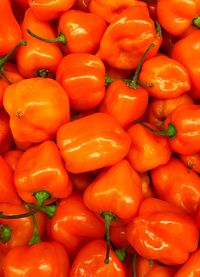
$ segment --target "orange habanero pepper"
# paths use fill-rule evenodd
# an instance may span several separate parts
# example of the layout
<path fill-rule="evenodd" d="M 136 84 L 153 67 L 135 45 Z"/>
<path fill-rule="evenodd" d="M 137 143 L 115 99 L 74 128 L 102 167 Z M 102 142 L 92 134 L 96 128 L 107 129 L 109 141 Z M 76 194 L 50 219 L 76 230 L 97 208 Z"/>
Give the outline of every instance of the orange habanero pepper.
<path fill-rule="evenodd" d="M 174 276 L 175 277 L 184 277 L 188 276 L 189 277 L 199 277 L 200 265 L 199 266 L 200 254 L 200 248 L 193 253 L 192 254 L 186 262 L 177 272 Z"/>
<path fill-rule="evenodd" d="M 127 231 L 127 237 L 129 242 L 137 252 L 140 255 L 148 259 L 155 259 L 167 265 L 176 265 L 185 263 L 188 258 L 190 253 L 195 251 L 198 246 L 199 234 L 197 226 L 192 218 L 184 213 L 178 208 L 167 202 L 154 198 L 147 198 L 140 205 L 138 217 L 134 218 L 132 222 L 129 225 Z"/>
<path fill-rule="evenodd" d="M 101 216 L 105 220 L 105 224 L 107 243 L 107 249 L 105 263 L 109 263 L 110 237 L 110 225 L 112 221 L 116 221 L 118 218 L 124 220 L 128 220 L 136 215 L 138 210 L 139 205 L 143 197 L 142 194 L 141 181 L 139 176 L 134 170 L 131 166 L 128 161 L 123 160 L 109 168 L 102 171 L 92 183 L 88 186 L 84 192 L 83 199 L 85 204 L 88 208 Z"/>
<path fill-rule="evenodd" d="M 20 27 L 12 11 L 10 1 L 8 0 L 1 0 L 0 3 L 0 9 L 1 13 L 0 20 L 0 27 L 1 25 L 0 32 L 0 56 L 2 56 L 8 54 L 15 46 L 21 40 L 22 36 Z"/>
<path fill-rule="evenodd" d="M 70 268 L 68 256 L 63 246 L 55 242 L 40 242 L 31 246 L 22 246 L 16 247 L 10 250 L 4 259 L 3 266 L 3 271 L 5 276 L 20 277 L 23 275 L 25 277 L 44 276 L 49 276 L 53 277 L 55 276 L 64 277 L 69 276 L 69 272 Z"/>
<path fill-rule="evenodd" d="M 90 241 L 97 239 L 103 239 L 105 232 L 104 226 L 100 219 L 91 211 L 84 205 L 82 197 L 79 195 L 74 193 L 67 198 L 59 201 L 55 214 L 51 220 L 49 220 L 47 229 L 48 235 L 51 239 L 60 243 L 65 247 L 69 256 L 72 262 L 78 252 L 84 245 Z"/>
<path fill-rule="evenodd" d="M 50 21 L 61 16 L 63 13 L 64 12 L 68 10 L 74 5 L 75 1 L 75 0 L 33 0 L 28 0 L 28 3 L 35 16 L 40 20 L 43 21 Z"/>
<path fill-rule="evenodd" d="M 189 169 L 191 169 L 200 174 L 200 152 L 198 152 L 192 155 L 180 155 L 180 157 L 182 161 L 187 167 Z"/>
<path fill-rule="evenodd" d="M 102 38 L 99 49 L 97 55 L 103 60 L 112 66 L 121 69 L 135 69 L 137 66 L 147 48 L 150 44 L 154 43 L 155 47 L 150 50 L 146 58 L 150 58 L 156 55 L 161 44 L 162 40 L 161 34 L 157 31 L 153 21 L 149 15 L 148 9 L 145 3 L 141 2 L 136 5 L 125 10 L 113 20 L 106 30 Z"/>
<path fill-rule="evenodd" d="M 188 168 L 179 160 L 173 157 L 172 157 L 168 163 L 160 166 L 152 170 L 151 173 L 152 182 L 156 192 L 156 194 L 159 198 L 169 202 L 179 207 L 184 209 L 188 213 L 194 215 L 197 211 L 197 209 L 200 203 L 200 179 L 198 175 L 192 170 L 188 170 Z"/>
<path fill-rule="evenodd" d="M 46 22 L 39 21 L 34 15 L 30 8 L 26 12 L 21 26 L 22 30 L 23 37 L 27 42 L 27 47 L 20 47 L 17 52 L 16 59 L 17 64 L 19 71 L 25 78 L 29 78 L 37 76 L 42 77 L 54 76 L 58 65 L 63 56 L 61 51 L 58 45 L 54 43 L 50 44 L 39 40 L 31 36 L 27 32 L 27 28 L 34 32 L 37 32 L 38 35 L 44 35 L 50 39 L 55 37 L 56 33 L 53 27 L 50 23 Z"/>
<path fill-rule="evenodd" d="M 69 98 L 70 103 L 70 107 L 75 110 L 85 110 L 89 109 L 94 108 L 100 104 L 104 97 L 105 93 L 105 67 L 102 61 L 97 57 L 93 55 L 84 53 L 76 53 L 67 55 L 63 58 L 58 66 L 56 74 L 56 80 L 62 85 L 66 92 Z"/>
<path fill-rule="evenodd" d="M 103 277 L 107 276 L 112 277 L 124 277 L 126 276 L 124 268 L 122 263 L 117 256 L 113 250 L 111 250 L 110 255 L 110 260 L 109 264 L 105 264 L 104 261 L 104 257 L 106 249 L 106 242 L 102 240 L 94 240 L 86 245 L 80 250 L 73 263 L 72 266 L 69 277 L 83 277 L 87 276 Z"/>
<path fill-rule="evenodd" d="M 10 116 L 10 125 L 12 133 L 16 141 L 23 143 L 38 143 L 55 137 L 58 128 L 68 121 L 70 120 L 69 109 L 69 102 L 66 93 L 59 83 L 52 79 L 45 78 L 32 78 L 23 80 L 15 84 L 10 85 L 6 90 L 4 96 L 4 105 L 5 109 Z"/>
<path fill-rule="evenodd" d="M 188 71 L 192 86 L 190 93 L 190 94 L 193 98 L 200 99 L 200 84 L 199 80 L 200 76 L 199 66 L 200 52 L 200 47 L 199 43 L 200 37 L 200 30 L 196 30 L 184 38 L 179 40 L 175 43 L 171 54 L 172 58 L 173 58 L 183 64 L 183 65 L 186 69 Z"/>
<path fill-rule="evenodd" d="M 7 253 L 11 249 L 17 246 L 24 246 L 28 244 L 31 240 L 33 235 L 34 230 L 34 226 L 32 218 L 30 217 L 17 218 L 18 215 L 22 215 L 27 213 L 27 209 L 21 205 L 17 205 L 6 203 L 0 203 L 0 211 L 4 214 L 0 214 L 0 250 Z M 45 230 L 46 217 L 43 213 L 39 212 L 35 214 L 36 223 L 38 227 L 39 235 L 42 236 Z M 14 218 L 11 217 L 14 215 Z"/>
<path fill-rule="evenodd" d="M 131 146 L 128 154 L 128 158 L 131 164 L 136 171 L 142 173 L 157 167 L 168 162 L 171 156 L 172 152 L 170 145 L 167 138 L 158 136 L 154 134 L 139 124 L 134 124 L 126 131 L 131 138 Z"/>
<path fill-rule="evenodd" d="M 66 171 L 61 157 L 58 149 L 55 143 L 51 141 L 46 141 L 25 151 L 18 162 L 17 165 L 14 176 L 16 189 L 20 197 L 26 202 L 36 203 L 36 199 L 43 202 L 47 199 L 47 202 L 52 202 L 56 200 L 54 199 L 68 197 L 72 191 L 72 185 L 68 177 L 67 171 Z M 45 196 L 42 194 L 46 192 Z M 43 196 L 46 197 L 43 200 Z"/>
<path fill-rule="evenodd" d="M 159 0 L 157 6 L 157 10 L 158 20 L 162 27 L 168 32 L 176 36 L 179 36 L 186 32 L 192 24 L 197 27 L 199 28 L 200 26 L 200 17 L 199 19 L 200 11 L 200 2 L 197 0 L 189 0 L 191 1 L 185 0 Z"/>
<path fill-rule="evenodd" d="M 19 150 L 13 150 L 6 152 L 3 156 L 3 157 L 10 166 L 11 167 L 13 171 L 15 171 L 17 164 L 23 153 L 23 151 Z"/>
<path fill-rule="evenodd" d="M 187 71 L 182 64 L 175 60 L 164 55 L 158 55 L 146 61 L 145 61 L 142 67 L 139 77 L 139 81 L 145 83 L 152 84 L 152 86 L 147 86 L 146 88 L 150 96 L 161 99 L 167 99 L 177 97 L 190 90 L 191 89 L 191 85 L 188 72 Z"/>
<path fill-rule="evenodd" d="M 113 165 L 122 160 L 127 154 L 131 144 L 130 138 L 127 134 L 114 119 L 109 115 L 101 113 L 95 113 L 90 115 L 70 122 L 63 125 L 57 132 L 57 143 L 65 162 L 65 166 L 67 170 L 73 173 L 80 173 L 94 170 Z"/>
<path fill-rule="evenodd" d="M 164 127 L 164 122 L 167 117 L 175 108 L 183 104 L 194 104 L 194 102 L 192 98 L 187 94 L 183 94 L 179 96 L 174 98 L 164 99 L 152 99 L 151 103 L 148 106 L 147 110 L 147 114 L 148 122 L 152 124 L 157 127 L 157 128 L 162 130 Z"/>

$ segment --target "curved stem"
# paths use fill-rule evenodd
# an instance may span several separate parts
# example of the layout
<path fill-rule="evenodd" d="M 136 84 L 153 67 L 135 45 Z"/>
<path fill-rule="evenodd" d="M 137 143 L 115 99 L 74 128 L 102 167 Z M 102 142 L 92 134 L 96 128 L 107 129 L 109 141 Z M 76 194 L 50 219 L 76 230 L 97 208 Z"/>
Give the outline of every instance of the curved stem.
<path fill-rule="evenodd" d="M 34 193 L 33 194 L 34 198 L 35 197 L 37 201 L 37 205 L 40 207 L 42 206 L 45 201 L 51 198 L 51 194 L 49 192 L 45 191 L 38 191 Z"/>
<path fill-rule="evenodd" d="M 6 75 L 5 71 L 4 70 L 4 66 L 5 64 L 12 55 L 16 52 L 19 47 L 23 45 L 24 46 L 28 45 L 26 44 L 28 43 L 24 40 L 21 40 L 7 55 L 0 57 L 0 72 L 3 77 L 7 80 L 10 85 L 11 83 L 11 82 Z"/>
<path fill-rule="evenodd" d="M 134 75 L 132 79 L 128 85 L 130 87 L 135 89 L 137 88 L 137 84 L 139 75 L 140 72 L 145 59 L 148 53 L 155 45 L 153 42 L 146 50 L 143 55 L 137 67 Z"/>
<path fill-rule="evenodd" d="M 162 131 L 158 131 L 152 128 L 146 124 L 142 122 L 139 120 L 135 120 L 135 122 L 140 124 L 148 130 L 157 135 L 163 136 L 167 136 L 171 138 L 174 138 L 177 132 L 177 131 L 174 125 L 170 123 L 169 122 L 168 127 L 167 129 Z"/>
<path fill-rule="evenodd" d="M 33 33 L 30 29 L 28 29 L 26 30 L 29 35 L 35 38 L 48 43 L 60 43 L 64 45 L 68 44 L 67 43 L 66 37 L 64 33 L 62 32 L 59 33 L 57 38 L 51 39 L 47 39 L 37 35 L 38 34 Z"/>
<path fill-rule="evenodd" d="M 0 218 L 5 219 L 17 219 L 22 218 L 29 217 L 33 215 L 39 211 L 39 209 L 34 209 L 36 210 L 32 210 L 28 212 L 23 214 L 11 215 L 4 215 L 1 211 L 0 214 Z"/>
<path fill-rule="evenodd" d="M 12 230 L 8 225 L 4 224 L 0 224 L 0 240 L 3 244 L 7 243 L 10 239 L 12 234 Z"/>
<path fill-rule="evenodd" d="M 106 256 L 104 262 L 105 264 L 109 264 L 110 249 L 111 245 L 110 238 L 110 225 L 112 221 L 116 221 L 117 219 L 117 217 L 113 214 L 109 212 L 103 212 L 99 215 L 105 220 L 106 238 L 107 243 Z"/>
<path fill-rule="evenodd" d="M 56 212 L 56 207 L 57 209 L 56 205 L 50 205 L 48 206 L 42 206 L 40 207 L 40 211 L 41 211 L 47 214 L 50 220 L 53 216 L 54 216 Z"/>
<path fill-rule="evenodd" d="M 38 229 L 37 223 L 34 215 L 32 215 L 33 227 L 33 235 L 28 244 L 30 245 L 30 246 L 38 243 L 41 242 L 41 241 Z"/>

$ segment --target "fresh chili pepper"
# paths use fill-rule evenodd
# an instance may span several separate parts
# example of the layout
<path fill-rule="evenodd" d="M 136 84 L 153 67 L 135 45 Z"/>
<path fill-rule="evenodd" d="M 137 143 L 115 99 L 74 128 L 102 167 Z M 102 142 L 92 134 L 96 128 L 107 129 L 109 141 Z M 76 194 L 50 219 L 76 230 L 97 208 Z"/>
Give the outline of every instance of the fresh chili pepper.
<path fill-rule="evenodd" d="M 65 53 L 86 53 L 95 54 L 98 49 L 101 39 L 106 28 L 106 24 L 104 20 L 99 16 L 94 14 L 76 10 L 69 10 L 60 17 L 59 21 L 58 30 L 59 32 L 58 36 L 51 39 L 44 37 L 45 33 L 42 37 L 28 28 L 27 31 L 30 35 L 36 38 L 45 42 L 52 43 L 61 43 L 62 48 Z"/>
<path fill-rule="evenodd" d="M 30 217 L 23 217 L 25 218 L 7 219 L 0 218 L 0 247 L 1 251 L 7 252 L 11 249 L 17 246 L 24 246 L 28 244 L 31 239 L 33 234 L 33 230 L 34 226 L 33 225 L 32 218 Z M 17 205 L 5 203 L 0 203 L 0 212 L 7 215 L 12 215 L 25 214 L 27 211 L 27 209 L 21 205 Z M 35 216 L 40 236 L 42 236 L 45 230 L 45 216 L 42 212 L 38 212 Z M 1 218 L 1 213 L 0 215 Z"/>
<path fill-rule="evenodd" d="M 200 75 L 199 69 L 200 49 L 199 41 L 200 39 L 200 30 L 198 30 L 193 32 L 189 35 L 184 38 L 179 40 L 175 43 L 171 54 L 172 58 L 173 58 L 183 64 L 184 68 L 185 67 L 189 74 L 192 86 L 192 88 L 190 92 L 190 94 L 193 98 L 200 99 L 200 85 L 199 81 Z"/>
<path fill-rule="evenodd" d="M 103 170 L 92 183 L 88 186 L 84 192 L 83 199 L 86 206 L 91 210 L 99 214 L 104 218 L 105 222 L 107 245 L 107 249 L 105 263 L 109 263 L 110 237 L 110 224 L 112 221 L 116 221 L 118 217 L 121 219 L 129 219 L 135 216 L 137 213 L 139 205 L 142 199 L 142 195 L 141 182 L 139 175 L 133 170 L 130 164 L 125 160 L 123 160 L 108 169 Z"/>
<path fill-rule="evenodd" d="M 17 150 L 11 150 L 7 152 L 3 155 L 3 157 L 5 160 L 9 165 L 12 169 L 14 171 L 15 171 L 17 164 L 23 153 L 23 151 Z"/>
<path fill-rule="evenodd" d="M 129 242 L 140 255 L 148 259 L 155 259 L 167 265 L 176 265 L 185 263 L 188 258 L 190 253 L 195 251 L 198 246 L 199 234 L 197 226 L 192 218 L 179 210 L 178 208 L 167 202 L 154 198 L 147 198 L 140 205 L 138 217 L 134 218 L 132 222 L 129 225 L 127 231 L 127 237 Z"/>
<path fill-rule="evenodd" d="M 134 124 L 126 131 L 131 138 L 131 146 L 128 154 L 128 158 L 131 164 L 136 171 L 142 173 L 157 167 L 168 162 L 171 156 L 172 152 L 170 145 L 167 138 L 155 135 L 144 127 L 139 124 Z M 149 123 L 148 126 L 152 126 Z"/>
<path fill-rule="evenodd" d="M 199 275 L 200 267 L 199 263 L 200 255 L 200 248 L 193 253 L 192 254 L 186 262 L 177 272 L 174 276 L 175 277 L 183 277 L 187 276 L 198 277 Z"/>
<path fill-rule="evenodd" d="M 200 27 L 200 5 L 199 1 L 193 0 L 189 1 L 185 0 L 169 0 L 167 1 L 163 0 L 159 0 L 157 6 L 157 8 L 158 20 L 164 29 L 168 32 L 176 36 L 179 36 L 186 32 L 189 27 L 193 24 L 194 25 L 198 28 Z"/>
<path fill-rule="evenodd" d="M 150 50 L 146 58 L 150 58 L 156 55 L 161 44 L 162 40 L 161 34 L 157 33 L 155 25 L 152 19 L 150 18 L 147 6 L 142 1 L 140 3 L 123 11 L 120 15 L 116 17 L 108 27 L 103 35 L 97 55 L 104 61 L 110 65 L 117 68 L 122 69 L 135 69 L 137 66 L 148 46 L 152 43 L 156 46 Z"/>
<path fill-rule="evenodd" d="M 175 205 L 184 209 L 188 213 L 194 216 L 200 203 L 200 179 L 198 175 L 192 170 L 188 170 L 187 166 L 185 165 L 179 160 L 173 157 L 172 157 L 168 163 L 164 165 L 158 167 L 152 170 L 151 173 L 152 182 L 155 189 L 158 197 Z"/>
<path fill-rule="evenodd" d="M 128 135 L 112 117 L 106 114 L 100 113 L 94 113 L 94 114 L 72 121 L 63 125 L 57 132 L 57 143 L 65 162 L 65 166 L 68 171 L 74 173 L 80 173 L 98 169 L 115 164 L 123 159 L 127 154 L 131 143 Z"/>
<path fill-rule="evenodd" d="M 68 256 L 63 246 L 55 242 L 49 242 L 40 242 L 30 247 L 28 246 L 22 246 L 16 247 L 10 250 L 4 259 L 3 266 L 3 271 L 5 276 L 20 277 L 23 275 L 24 277 L 45 276 L 43 277 L 65 276 L 69 276 L 69 272 L 70 268 Z"/>
<path fill-rule="evenodd" d="M 148 53 L 154 46 L 152 43 L 147 49 L 142 57 L 141 61 L 139 63 L 134 75 L 132 79 L 128 80 L 126 83 L 121 80 L 117 80 L 111 83 L 108 88 L 105 95 L 104 99 L 100 107 L 100 111 L 107 113 L 113 116 L 119 123 L 122 127 L 126 129 L 133 121 L 141 117 L 145 113 L 148 103 L 148 94 L 147 90 L 139 86 L 138 78 L 141 68 L 145 58 Z M 124 113 L 124 107 L 126 107 L 126 113 Z"/>
<path fill-rule="evenodd" d="M 152 99 L 151 103 L 148 106 L 147 111 L 147 115 L 148 121 L 159 129 L 161 129 L 161 131 L 164 127 L 164 121 L 175 108 L 183 104 L 194 104 L 194 102 L 192 98 L 187 94 L 183 94 L 179 96 L 174 98 L 166 99 Z"/>
<path fill-rule="evenodd" d="M 180 155 L 180 157 L 182 161 L 186 166 L 189 169 L 191 169 L 200 174 L 200 152 L 198 152 L 192 155 Z"/>
<path fill-rule="evenodd" d="M 0 192 L 1 190 L 0 197 L 0 203 L 6 203 L 17 204 L 17 205 L 21 203 L 21 201 L 17 194 L 16 189 L 14 185 L 13 174 L 13 172 L 11 168 L 4 159 L 0 156 L 0 166 L 1 170 L 0 175 Z"/>
<path fill-rule="evenodd" d="M 200 151 L 200 137 L 199 128 L 200 130 L 199 114 L 200 110 L 199 105 L 191 104 L 184 104 L 186 105 L 181 105 L 174 109 L 169 115 L 166 119 L 164 125 L 165 129 L 162 131 L 158 131 L 144 123 L 140 122 L 141 125 L 153 133 L 159 136 L 165 136 L 169 137 L 169 141 L 172 149 L 179 154 L 193 154 Z"/>
<path fill-rule="evenodd" d="M 28 0 L 28 3 L 35 16 L 40 20 L 43 21 L 50 21 L 61 16 L 64 12 L 68 10 L 74 5 L 75 1 L 76 0 L 55 0 L 57 1 L 51 0 Z"/>
<path fill-rule="evenodd" d="M 20 72 L 25 78 L 29 78 L 37 76 L 40 77 L 50 77 L 54 76 L 58 65 L 63 56 L 61 51 L 58 45 L 54 43 L 55 44 L 49 44 L 43 41 L 37 40 L 39 39 L 34 38 L 27 33 L 27 29 L 29 29 L 33 32 L 37 32 L 37 34 L 41 36 L 45 36 L 50 39 L 55 37 L 56 33 L 53 27 L 50 23 L 46 22 L 39 21 L 34 15 L 31 9 L 28 9 L 26 12 L 21 26 L 22 30 L 23 37 L 27 42 L 27 47 L 20 47 L 16 55 L 17 65 Z"/>
<path fill-rule="evenodd" d="M 10 1 L 8 0 L 1 0 L 0 3 L 0 9 L 1 13 L 0 22 L 1 29 L 0 30 L 0 56 L 2 56 L 8 54 L 15 46 L 21 40 L 22 36 L 20 27 L 12 11 Z"/>
<path fill-rule="evenodd" d="M 9 117 L 8 115 L 2 107 L 0 110 L 0 155 L 1 155 L 10 150 L 12 150 L 11 149 L 13 145 L 13 139 L 10 128 L 9 123 Z"/>
<path fill-rule="evenodd" d="M 140 256 L 137 256 L 136 259 L 136 266 L 135 264 L 136 269 L 135 272 L 137 277 L 174 277 L 176 270 L 175 268 L 167 266 L 160 264 L 155 261 L 152 261 Z"/>
<path fill-rule="evenodd" d="M 191 85 L 188 73 L 182 64 L 173 59 L 169 58 L 168 56 L 162 55 L 158 55 L 144 62 L 142 69 L 139 76 L 139 81 L 146 83 L 150 83 L 153 85 L 146 88 L 150 96 L 161 99 L 167 99 L 177 97 L 190 90 Z"/>
<path fill-rule="evenodd" d="M 72 191 L 72 186 L 71 182 L 70 182 L 58 149 L 55 143 L 48 140 L 44 142 L 25 151 L 18 162 L 15 172 L 15 183 L 16 189 L 19 195 L 25 202 L 36 203 L 36 198 L 43 202 L 48 199 L 47 203 L 55 201 L 55 199 L 68 197 Z M 43 193 L 47 193 L 44 196 Z M 42 197 L 48 197 L 45 199 Z"/>
<path fill-rule="evenodd" d="M 141 5 L 146 5 L 136 0 L 124 0 L 123 2 L 119 0 L 109 0 L 105 1 L 101 0 L 90 0 L 89 3 L 89 11 L 100 16 L 106 21 L 109 23 L 111 23 L 117 15 L 119 15 L 126 9 L 132 6 Z"/>
<path fill-rule="evenodd" d="M 82 198 L 80 195 L 74 193 L 67 198 L 59 202 L 54 216 L 48 223 L 48 233 L 49 237 L 55 241 L 57 241 L 64 245 L 69 255 L 71 262 L 75 257 L 80 248 L 90 241 L 97 239 L 102 239 L 105 234 L 104 226 L 100 219 L 84 205 Z"/>
<path fill-rule="evenodd" d="M 126 276 L 125 271 L 123 265 L 119 259 L 116 255 L 113 250 L 111 250 L 110 255 L 110 260 L 109 264 L 105 264 L 104 261 L 104 257 L 106 248 L 106 244 L 104 241 L 100 240 L 94 240 L 86 245 L 80 250 L 73 263 L 72 266 L 69 277 L 83 277 L 87 276 L 103 277 L 107 276 L 112 277 L 124 277 Z"/>
<path fill-rule="evenodd" d="M 93 55 L 84 53 L 78 53 L 74 54 L 70 54 L 65 56 L 62 60 L 58 66 L 56 76 L 56 80 L 62 85 L 66 92 L 69 98 L 70 103 L 70 107 L 75 110 L 85 110 L 97 107 L 103 99 L 105 94 L 105 67 L 102 61 L 97 57 Z"/>
<path fill-rule="evenodd" d="M 63 88 L 54 80 L 46 78 L 47 79 L 39 78 L 30 78 L 11 85 L 6 90 L 4 96 L 4 105 L 5 109 L 10 116 L 10 125 L 12 133 L 16 141 L 23 143 L 38 143 L 54 137 L 59 127 L 70 119 L 68 98 Z"/>

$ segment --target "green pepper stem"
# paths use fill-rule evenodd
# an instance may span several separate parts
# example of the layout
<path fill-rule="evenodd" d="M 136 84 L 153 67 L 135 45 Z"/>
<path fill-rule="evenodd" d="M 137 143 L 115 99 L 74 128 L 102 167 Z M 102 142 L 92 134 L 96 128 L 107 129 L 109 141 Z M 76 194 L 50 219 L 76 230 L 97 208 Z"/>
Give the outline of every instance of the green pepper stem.
<path fill-rule="evenodd" d="M 128 245 L 120 249 L 116 249 L 115 252 L 116 256 L 117 255 L 121 262 L 124 262 L 127 252 L 127 249 L 132 246 Z"/>
<path fill-rule="evenodd" d="M 153 42 L 146 50 L 143 55 L 137 67 L 133 77 L 131 81 L 129 82 L 128 86 L 131 88 L 136 89 L 137 87 L 138 80 L 139 74 L 140 72 L 145 59 L 148 53 L 155 45 Z"/>
<path fill-rule="evenodd" d="M 136 277 L 136 258 L 137 254 L 135 254 L 137 253 L 133 254 L 132 267 L 132 277 Z"/>
<path fill-rule="evenodd" d="M 66 37 L 64 33 L 62 32 L 61 32 L 57 35 L 59 36 L 53 39 L 48 39 L 41 37 L 34 33 L 29 29 L 28 29 L 26 30 L 29 35 L 35 38 L 48 43 L 60 43 L 64 45 L 68 44 L 67 43 Z"/>
<path fill-rule="evenodd" d="M 170 123 L 169 122 L 168 127 L 167 129 L 162 131 L 158 131 L 152 128 L 146 124 L 142 122 L 139 120 L 135 120 L 136 123 L 138 123 L 144 127 L 148 130 L 157 135 L 162 136 L 168 136 L 170 138 L 174 138 L 176 135 L 177 131 L 174 125 Z"/>
<path fill-rule="evenodd" d="M 8 225 L 4 224 L 0 224 L 0 240 L 3 244 L 7 243 L 10 239 L 12 234 L 12 230 Z"/>
<path fill-rule="evenodd" d="M 41 242 L 41 241 L 38 229 L 37 223 L 34 215 L 32 215 L 33 227 L 33 235 L 28 244 L 31 246 L 40 242 Z"/>
<path fill-rule="evenodd" d="M 55 214 L 56 212 L 56 205 L 50 205 L 48 206 L 42 206 L 40 207 L 40 211 L 41 211 L 47 214 L 50 220 Z"/>
<path fill-rule="evenodd" d="M 47 69 L 41 69 L 37 71 L 36 75 L 39 77 L 44 78 L 48 78 L 49 76 L 49 70 Z"/>
<path fill-rule="evenodd" d="M 28 212 L 23 214 L 11 215 L 4 215 L 1 211 L 0 214 L 0 218 L 5 219 L 17 219 L 22 218 L 29 217 L 33 215 L 39 211 L 39 209 L 34 209 L 36 210 L 32 210 Z"/>
<path fill-rule="evenodd" d="M 111 78 L 110 76 L 106 75 L 105 78 L 105 86 L 108 86 L 109 85 L 116 80 L 119 80 L 115 78 Z"/>
<path fill-rule="evenodd" d="M 196 16 L 192 21 L 192 25 L 198 28 L 199 30 L 200 26 L 200 15 Z"/>
<path fill-rule="evenodd" d="M 105 220 L 106 238 L 107 243 L 106 256 L 104 262 L 105 264 L 109 264 L 110 250 L 111 245 L 110 238 L 110 225 L 112 221 L 116 221 L 117 219 L 117 217 L 113 214 L 109 212 L 103 212 L 99 215 Z"/>
<path fill-rule="evenodd" d="M 33 196 L 36 198 L 37 202 L 37 205 L 41 207 L 44 203 L 45 201 L 51 198 L 51 194 L 48 192 L 44 190 L 45 191 L 38 191 L 34 193 L 33 192 Z"/>
<path fill-rule="evenodd" d="M 6 79 L 9 84 L 11 84 L 11 82 L 6 75 L 5 71 L 4 70 L 4 66 L 5 64 L 12 55 L 16 52 L 19 47 L 23 45 L 24 46 L 28 45 L 27 44 L 27 43 L 25 40 L 21 40 L 8 54 L 1 57 L 0 58 L 0 72 L 2 76 Z"/>
<path fill-rule="evenodd" d="M 161 36 L 162 38 L 162 29 L 160 23 L 156 20 L 155 19 L 155 24 L 156 32 L 160 38 Z"/>

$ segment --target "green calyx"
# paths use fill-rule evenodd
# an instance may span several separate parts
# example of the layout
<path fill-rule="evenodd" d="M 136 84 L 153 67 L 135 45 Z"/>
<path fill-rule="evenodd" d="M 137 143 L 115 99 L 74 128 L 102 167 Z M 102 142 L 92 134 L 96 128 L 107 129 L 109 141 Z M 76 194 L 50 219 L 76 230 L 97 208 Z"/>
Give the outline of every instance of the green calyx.
<path fill-rule="evenodd" d="M 4 224 L 0 224 L 0 240 L 3 244 L 7 243 L 10 239 L 12 234 L 12 230 L 8 225 Z"/>
<path fill-rule="evenodd" d="M 196 16 L 192 21 L 192 25 L 198 28 L 199 30 L 200 26 L 200 15 Z"/>

